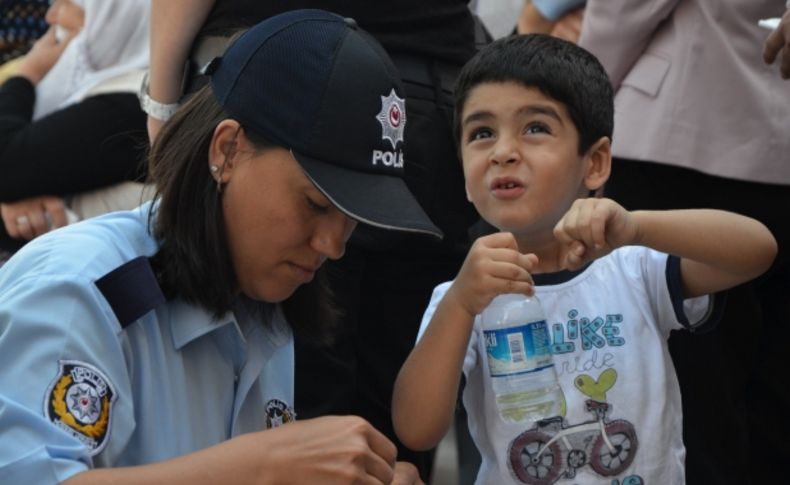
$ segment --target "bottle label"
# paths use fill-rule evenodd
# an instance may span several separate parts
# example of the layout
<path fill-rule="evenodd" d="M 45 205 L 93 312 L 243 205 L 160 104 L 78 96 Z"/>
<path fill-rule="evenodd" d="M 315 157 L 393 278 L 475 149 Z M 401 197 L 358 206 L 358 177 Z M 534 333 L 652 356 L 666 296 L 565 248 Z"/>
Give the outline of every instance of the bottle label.
<path fill-rule="evenodd" d="M 503 329 L 483 330 L 485 341 L 490 373 L 491 377 L 499 377 L 538 371 L 553 365 L 548 337 L 548 327 L 545 319 L 518 326 Z"/>

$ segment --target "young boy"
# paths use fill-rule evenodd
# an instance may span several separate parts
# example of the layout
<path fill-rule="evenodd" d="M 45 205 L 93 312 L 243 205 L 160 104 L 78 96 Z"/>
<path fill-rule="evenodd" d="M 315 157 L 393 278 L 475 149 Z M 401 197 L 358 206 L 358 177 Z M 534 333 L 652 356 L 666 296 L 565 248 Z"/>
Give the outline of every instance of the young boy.
<path fill-rule="evenodd" d="M 467 194 L 483 218 L 501 231 L 476 240 L 455 280 L 437 287 L 424 317 L 418 343 L 400 371 L 393 395 L 393 418 L 397 434 L 406 445 L 417 450 L 436 446 L 452 421 L 461 376 L 465 378 L 463 400 L 469 415 L 469 429 L 482 457 L 478 484 L 528 483 L 541 485 L 555 483 L 622 485 L 684 483 L 680 393 L 665 341 L 672 329 L 697 331 L 716 322 L 716 293 L 761 275 L 769 267 L 776 253 L 776 240 L 761 223 L 743 216 L 716 210 L 627 211 L 612 200 L 597 197 L 610 173 L 613 118 L 612 88 L 602 67 L 590 53 L 572 44 L 543 35 L 509 37 L 490 44 L 466 65 L 459 78 L 456 94 L 456 131 L 462 157 Z M 498 417 L 478 315 L 499 293 L 534 294 L 543 302 L 551 337 L 553 358 L 565 400 L 561 417 L 516 425 L 506 423 Z"/>

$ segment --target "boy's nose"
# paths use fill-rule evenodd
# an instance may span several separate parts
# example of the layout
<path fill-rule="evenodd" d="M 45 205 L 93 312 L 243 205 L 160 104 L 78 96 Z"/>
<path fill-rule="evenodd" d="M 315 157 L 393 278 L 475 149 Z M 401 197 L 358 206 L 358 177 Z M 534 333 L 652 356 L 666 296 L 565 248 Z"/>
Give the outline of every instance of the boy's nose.
<path fill-rule="evenodd" d="M 496 165 L 515 163 L 521 159 L 521 156 L 516 142 L 508 137 L 503 137 L 498 140 L 490 157 L 491 162 Z"/>

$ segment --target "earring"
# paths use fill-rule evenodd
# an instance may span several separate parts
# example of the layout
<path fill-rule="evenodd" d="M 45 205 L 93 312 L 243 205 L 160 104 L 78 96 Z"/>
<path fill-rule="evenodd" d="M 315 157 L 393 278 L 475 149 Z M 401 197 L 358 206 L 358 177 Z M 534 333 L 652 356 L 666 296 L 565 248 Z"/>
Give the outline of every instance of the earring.
<path fill-rule="evenodd" d="M 222 183 L 220 175 L 220 167 L 216 165 L 210 165 L 210 171 L 217 184 L 217 192 L 220 193 L 222 192 Z"/>

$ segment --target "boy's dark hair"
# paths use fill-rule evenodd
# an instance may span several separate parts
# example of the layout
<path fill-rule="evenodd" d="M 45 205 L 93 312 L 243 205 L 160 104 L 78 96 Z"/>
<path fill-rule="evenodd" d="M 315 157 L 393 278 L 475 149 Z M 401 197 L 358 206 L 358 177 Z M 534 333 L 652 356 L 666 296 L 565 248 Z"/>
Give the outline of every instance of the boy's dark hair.
<path fill-rule="evenodd" d="M 595 56 L 575 44 L 543 34 L 512 35 L 499 39 L 483 47 L 463 68 L 456 83 L 455 96 L 455 115 L 454 126 L 456 142 L 460 144 L 461 116 L 470 91 L 482 83 L 495 82 L 514 82 L 527 87 L 534 87 L 555 100 L 564 104 L 579 133 L 579 154 L 583 154 L 601 137 L 612 138 L 613 126 L 613 90 L 609 79 L 603 67 Z"/>
<path fill-rule="evenodd" d="M 188 302 L 203 307 L 217 318 L 232 310 L 239 294 L 238 280 L 234 270 L 226 237 L 221 194 L 208 168 L 208 154 L 215 127 L 223 120 L 229 118 L 217 101 L 209 85 L 194 94 L 163 128 L 152 147 L 149 157 L 150 174 L 156 185 L 159 206 L 150 223 L 154 237 L 161 243 L 160 251 L 151 259 L 159 283 L 168 299 L 178 296 Z M 294 294 L 282 304 L 289 323 L 296 333 L 320 340 L 327 340 L 331 326 L 337 318 L 323 273 L 320 269 L 313 283 L 300 286 Z M 257 151 L 273 147 L 270 142 L 245 130 L 246 135 Z"/>

